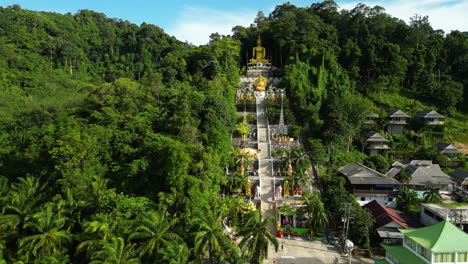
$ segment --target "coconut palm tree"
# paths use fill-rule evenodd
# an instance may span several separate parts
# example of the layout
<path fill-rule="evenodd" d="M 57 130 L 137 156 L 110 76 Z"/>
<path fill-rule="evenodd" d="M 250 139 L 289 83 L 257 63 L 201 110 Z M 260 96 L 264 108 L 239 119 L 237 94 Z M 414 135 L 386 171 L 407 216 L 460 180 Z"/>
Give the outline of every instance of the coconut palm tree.
<path fill-rule="evenodd" d="M 271 242 L 274 246 L 276 252 L 278 249 L 278 242 L 275 236 L 269 232 L 268 225 L 273 221 L 274 221 L 272 216 L 268 217 L 267 219 L 263 220 L 261 214 L 257 211 L 253 211 L 250 215 L 245 225 L 239 230 L 238 235 L 242 237 L 242 239 L 239 246 L 245 254 L 247 254 L 250 259 L 250 263 L 255 264 L 259 264 L 263 263 L 263 259 L 268 258 L 268 247 Z"/>
<path fill-rule="evenodd" d="M 401 188 L 398 193 L 396 197 L 397 203 L 397 207 L 404 210 L 408 210 L 419 202 L 418 196 L 416 192 L 416 191 L 405 186 L 406 187 Z"/>
<path fill-rule="evenodd" d="M 78 224 L 81 222 L 81 213 L 90 203 L 85 201 L 80 200 L 76 200 L 72 191 L 69 187 L 65 191 L 64 196 L 58 195 L 53 199 L 57 204 L 57 208 L 63 212 L 67 217 L 66 230 L 70 231 Z"/>
<path fill-rule="evenodd" d="M 20 239 L 19 242 L 19 254 L 25 257 L 26 263 L 32 255 L 37 259 L 44 255 L 59 252 L 68 246 L 71 242 L 71 234 L 67 231 L 64 228 L 66 222 L 66 218 L 59 214 L 54 213 L 52 204 L 48 204 L 39 212 L 29 217 L 27 217 L 24 226 L 25 229 L 30 230 L 33 234 Z"/>
<path fill-rule="evenodd" d="M 91 260 L 90 264 L 138 264 L 142 262 L 136 257 L 135 246 L 134 244 L 125 244 L 124 239 L 120 237 L 114 238 L 113 237 L 108 240 L 101 240 L 100 245 L 100 249 L 94 252 L 91 256 Z"/>
<path fill-rule="evenodd" d="M 316 233 L 321 232 L 324 226 L 328 224 L 329 218 L 329 213 L 325 208 L 323 203 L 320 199 L 318 193 L 306 193 L 303 195 L 304 201 L 303 206 L 299 209 L 299 213 L 306 218 L 309 227 L 312 233 Z"/>
<path fill-rule="evenodd" d="M 2 197 L 3 208 L 2 211 L 19 216 L 22 222 L 27 215 L 31 213 L 33 209 L 40 201 L 43 196 L 42 190 L 46 187 L 40 184 L 38 179 L 33 177 L 28 177 L 24 178 L 18 178 L 18 183 L 11 184 L 11 190 L 9 191 L 7 196 Z"/>
<path fill-rule="evenodd" d="M 115 227 L 110 220 L 108 215 L 98 214 L 92 221 L 88 221 L 83 224 L 84 233 L 82 238 L 84 241 L 79 244 L 76 249 L 77 254 L 84 252 L 88 253 L 86 254 L 89 259 L 95 251 L 100 248 L 101 244 L 101 240 L 108 240 L 113 236 L 112 233 Z"/>
<path fill-rule="evenodd" d="M 181 244 L 183 241 L 180 236 L 170 231 L 174 223 L 175 222 L 168 222 L 163 213 L 152 212 L 142 217 L 138 221 L 138 225 L 133 233 L 129 236 L 129 240 L 138 242 L 138 247 L 137 251 L 140 257 L 147 256 L 154 256 L 161 251 L 161 249 L 171 243 Z"/>
<path fill-rule="evenodd" d="M 298 147 L 295 147 L 291 152 L 291 159 L 294 166 L 295 170 L 300 172 L 304 172 L 311 167 L 311 162 L 308 155 L 302 148 Z"/>
<path fill-rule="evenodd" d="M 212 208 L 205 208 L 205 210 L 199 210 L 194 212 L 193 224 L 196 226 L 194 252 L 197 258 L 203 258 L 208 251 L 210 264 L 213 264 L 215 259 L 223 259 L 225 253 L 234 246 L 229 239 L 224 233 L 224 228 L 222 225 L 222 214 L 220 208 L 210 209 Z"/>
<path fill-rule="evenodd" d="M 426 190 L 423 194 L 424 198 L 424 201 L 430 203 L 440 203 L 442 199 L 441 195 L 439 192 L 440 188 L 430 186 L 426 186 Z"/>

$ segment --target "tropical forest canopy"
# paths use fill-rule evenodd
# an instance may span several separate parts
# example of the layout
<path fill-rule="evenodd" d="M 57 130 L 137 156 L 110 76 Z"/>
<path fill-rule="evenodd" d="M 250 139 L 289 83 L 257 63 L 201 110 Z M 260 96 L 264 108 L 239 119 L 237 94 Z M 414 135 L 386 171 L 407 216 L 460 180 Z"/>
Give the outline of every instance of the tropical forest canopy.
<path fill-rule="evenodd" d="M 339 11 L 334 1 L 325 1 L 306 8 L 285 4 L 279 6 L 268 16 L 259 14 L 251 27 L 234 27 L 232 37 L 213 34 L 208 45 L 195 47 L 168 35 L 159 27 L 144 23 L 140 26 L 88 10 L 65 14 L 24 10 L 17 5 L 0 9 L 0 263 L 78 263 L 84 260 L 107 261 L 114 263 L 198 263 L 208 250 L 210 257 L 241 263 L 255 252 L 246 252 L 225 239 L 221 219 L 234 219 L 248 228 L 259 217 L 237 219 L 240 201 L 218 195 L 225 183 L 224 168 L 233 164 L 230 136 L 236 121 L 234 95 L 238 85 L 240 67 L 260 34 L 275 66 L 283 68 L 283 79 L 296 120 L 309 128 L 309 147 L 313 150 L 316 163 L 341 164 L 349 157 L 343 151 L 358 134 L 363 112 L 401 106 L 411 114 L 428 105 L 447 115 L 462 115 L 467 97 L 468 51 L 467 36 L 457 31 L 446 34 L 431 27 L 427 17 L 414 16 L 409 25 L 386 14 L 382 8 L 359 5 L 355 9 Z M 356 222 L 356 242 L 362 245 L 368 243 L 368 226 Z M 330 184 L 343 197 L 350 198 L 341 185 Z"/>

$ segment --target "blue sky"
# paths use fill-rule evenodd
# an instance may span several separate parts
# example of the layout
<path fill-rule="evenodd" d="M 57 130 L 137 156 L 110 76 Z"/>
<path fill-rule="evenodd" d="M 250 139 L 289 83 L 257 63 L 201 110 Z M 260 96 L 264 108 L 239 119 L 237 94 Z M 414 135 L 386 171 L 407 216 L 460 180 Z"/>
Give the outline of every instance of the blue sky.
<path fill-rule="evenodd" d="M 217 32 L 224 34 L 230 34 L 230 29 L 236 25 L 249 26 L 260 9 L 267 15 L 273 10 L 276 5 L 287 1 L 267 0 L 257 0 L 253 1 L 243 0 L 198 0 L 194 1 L 180 0 L 158 0 L 152 1 L 134 0 L 130 1 L 116 0 L 16 0 L 0 0 L 0 6 L 18 4 L 27 9 L 42 11 L 52 11 L 62 13 L 75 13 L 80 9 L 89 9 L 104 13 L 109 17 L 117 17 L 138 24 L 145 22 L 158 25 L 168 33 L 175 36 L 181 40 L 185 40 L 197 45 L 207 43 L 210 33 Z M 432 26 L 437 29 L 442 29 L 447 32 L 457 29 L 463 31 L 468 31 L 468 0 L 364 0 L 360 1 L 346 0 L 335 0 L 341 8 L 352 9 L 357 3 L 361 2 L 371 6 L 378 5 L 383 6 L 389 14 L 407 21 L 415 14 L 428 15 Z M 290 0 L 290 2 L 298 6 L 308 6 L 315 1 L 297 0 Z"/>

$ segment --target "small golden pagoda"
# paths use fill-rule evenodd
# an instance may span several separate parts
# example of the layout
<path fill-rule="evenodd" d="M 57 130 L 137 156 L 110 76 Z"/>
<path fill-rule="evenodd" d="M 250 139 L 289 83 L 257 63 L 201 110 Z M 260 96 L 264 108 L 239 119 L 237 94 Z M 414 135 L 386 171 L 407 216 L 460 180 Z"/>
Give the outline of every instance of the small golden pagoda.
<path fill-rule="evenodd" d="M 260 36 L 258 36 L 257 42 L 257 46 L 253 48 L 253 55 L 252 59 L 249 60 L 249 62 L 254 63 L 260 62 L 263 63 L 267 63 L 270 61 L 266 59 L 266 49 L 262 46 L 262 42 Z"/>
<path fill-rule="evenodd" d="M 267 84 L 267 80 L 261 75 L 254 81 L 254 85 L 256 89 L 256 91 L 266 91 Z"/>

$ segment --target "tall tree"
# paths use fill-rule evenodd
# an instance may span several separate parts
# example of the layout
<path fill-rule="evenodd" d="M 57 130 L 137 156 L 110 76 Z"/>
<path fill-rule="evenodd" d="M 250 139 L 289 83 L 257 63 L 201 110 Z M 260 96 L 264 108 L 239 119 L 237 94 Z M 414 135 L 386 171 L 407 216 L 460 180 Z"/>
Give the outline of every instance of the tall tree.
<path fill-rule="evenodd" d="M 250 258 L 250 262 L 254 264 L 259 264 L 263 263 L 263 260 L 268 257 L 268 248 L 271 242 L 277 252 L 278 248 L 278 242 L 275 236 L 269 232 L 268 227 L 273 220 L 271 216 L 263 220 L 261 214 L 257 211 L 253 211 L 249 216 L 249 218 L 244 226 L 240 229 L 238 233 L 242 238 L 240 246 L 243 250 L 243 252 L 247 252 Z"/>

